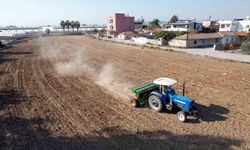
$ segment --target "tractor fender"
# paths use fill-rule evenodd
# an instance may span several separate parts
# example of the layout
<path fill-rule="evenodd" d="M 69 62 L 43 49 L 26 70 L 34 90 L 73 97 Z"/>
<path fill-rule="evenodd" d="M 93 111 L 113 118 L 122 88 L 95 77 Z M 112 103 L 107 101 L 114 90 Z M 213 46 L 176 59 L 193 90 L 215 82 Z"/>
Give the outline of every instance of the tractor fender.
<path fill-rule="evenodd" d="M 166 96 L 161 93 L 159 93 L 154 91 L 152 92 L 151 92 L 150 96 L 153 95 L 154 95 L 160 98 L 164 105 L 165 104 L 166 105 L 168 103 L 167 96 Z"/>

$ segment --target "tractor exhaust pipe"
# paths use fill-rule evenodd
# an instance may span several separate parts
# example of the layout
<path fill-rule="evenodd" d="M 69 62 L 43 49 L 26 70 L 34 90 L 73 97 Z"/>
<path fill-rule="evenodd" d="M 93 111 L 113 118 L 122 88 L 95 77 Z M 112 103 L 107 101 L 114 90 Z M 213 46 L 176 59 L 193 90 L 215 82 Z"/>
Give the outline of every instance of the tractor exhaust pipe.
<path fill-rule="evenodd" d="M 185 80 L 183 83 L 183 96 L 185 96 Z"/>

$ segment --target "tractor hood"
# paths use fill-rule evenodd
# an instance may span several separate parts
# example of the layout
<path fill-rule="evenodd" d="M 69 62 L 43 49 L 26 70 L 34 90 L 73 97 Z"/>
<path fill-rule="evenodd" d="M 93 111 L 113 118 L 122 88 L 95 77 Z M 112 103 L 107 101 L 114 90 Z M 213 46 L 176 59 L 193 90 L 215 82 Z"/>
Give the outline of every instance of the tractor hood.
<path fill-rule="evenodd" d="M 174 103 L 179 107 L 183 109 L 184 111 L 189 112 L 190 110 L 190 106 L 193 101 L 192 99 L 187 97 L 175 94 L 176 95 L 172 95 L 172 97 L 171 95 L 173 102 Z"/>
<path fill-rule="evenodd" d="M 193 100 L 192 99 L 181 95 L 176 94 L 172 96 L 173 101 L 175 101 L 177 103 L 185 105 L 189 105 Z"/>

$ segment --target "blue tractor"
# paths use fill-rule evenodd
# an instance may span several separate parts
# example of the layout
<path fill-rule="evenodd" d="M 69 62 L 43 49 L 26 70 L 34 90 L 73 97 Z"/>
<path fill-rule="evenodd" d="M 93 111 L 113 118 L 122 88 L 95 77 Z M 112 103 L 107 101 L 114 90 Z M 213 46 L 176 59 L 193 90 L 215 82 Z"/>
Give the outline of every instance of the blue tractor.
<path fill-rule="evenodd" d="M 165 109 L 172 111 L 177 109 L 181 110 L 177 113 L 177 119 L 181 121 L 181 122 L 185 122 L 187 118 L 187 115 L 197 116 L 197 109 L 196 109 L 194 100 L 190 98 L 184 96 L 185 90 L 185 84 L 183 84 L 183 95 L 178 95 L 172 87 L 172 85 L 173 85 L 177 83 L 177 81 L 169 78 L 164 77 L 155 80 L 152 82 L 143 85 L 138 87 L 132 88 L 133 95 L 132 96 L 131 102 L 132 106 L 136 107 L 140 107 L 144 105 L 149 105 L 149 107 L 155 111 L 160 112 Z"/>

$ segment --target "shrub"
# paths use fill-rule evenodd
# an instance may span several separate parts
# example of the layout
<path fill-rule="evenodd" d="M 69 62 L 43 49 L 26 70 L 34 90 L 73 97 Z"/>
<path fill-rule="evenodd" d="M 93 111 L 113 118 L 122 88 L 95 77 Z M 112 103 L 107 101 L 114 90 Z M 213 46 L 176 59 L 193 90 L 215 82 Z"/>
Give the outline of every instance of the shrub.
<path fill-rule="evenodd" d="M 241 42 L 239 41 L 234 41 L 236 42 L 231 42 L 224 45 L 224 50 L 232 50 L 240 48 L 241 44 Z"/>
<path fill-rule="evenodd" d="M 178 36 L 180 36 L 184 34 L 186 34 L 186 32 L 179 32 L 165 31 L 161 31 L 159 33 L 158 31 L 155 35 L 157 36 L 155 37 L 159 39 L 160 38 L 161 38 L 167 41 L 168 41 Z"/>
<path fill-rule="evenodd" d="M 246 42 L 242 43 L 240 48 L 242 51 L 248 53 L 246 54 L 250 54 L 250 42 Z"/>
<path fill-rule="evenodd" d="M 229 50 L 230 44 L 228 43 L 224 45 L 224 50 Z"/>
<path fill-rule="evenodd" d="M 233 43 L 230 43 L 229 46 L 229 50 L 233 50 L 234 48 L 234 47 Z"/>
<path fill-rule="evenodd" d="M 240 47 L 242 43 L 239 41 L 234 41 L 236 42 L 232 42 L 234 48 L 238 48 L 236 49 L 240 48 Z"/>

